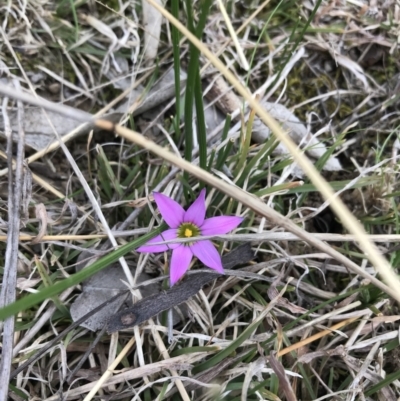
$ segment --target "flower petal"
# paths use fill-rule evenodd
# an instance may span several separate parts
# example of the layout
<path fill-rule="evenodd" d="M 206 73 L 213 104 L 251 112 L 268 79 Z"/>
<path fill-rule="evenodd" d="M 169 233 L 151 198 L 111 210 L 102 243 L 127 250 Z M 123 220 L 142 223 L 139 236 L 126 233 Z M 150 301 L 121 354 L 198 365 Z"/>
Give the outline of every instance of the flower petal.
<path fill-rule="evenodd" d="M 184 245 L 180 244 L 180 246 L 173 250 L 171 259 L 170 268 L 170 286 L 172 286 L 185 274 L 188 269 L 193 256 L 192 252 L 189 246 Z"/>
<path fill-rule="evenodd" d="M 183 222 L 189 222 L 195 224 L 198 228 L 203 224 L 205 216 L 206 210 L 205 199 L 206 189 L 202 189 L 198 197 L 192 204 L 185 213 L 183 218 Z"/>
<path fill-rule="evenodd" d="M 190 246 L 191 250 L 196 257 L 205 265 L 223 274 L 224 270 L 222 264 L 221 258 L 215 247 L 211 241 L 205 240 L 203 241 L 199 241 L 195 243 Z"/>
<path fill-rule="evenodd" d="M 235 216 L 220 216 L 216 217 L 213 217 L 205 220 L 203 224 L 200 229 L 202 235 L 214 235 L 225 234 L 237 227 L 243 220 L 243 218 Z"/>
<path fill-rule="evenodd" d="M 170 249 L 174 249 L 181 245 L 180 243 L 174 243 L 162 245 L 150 245 L 153 243 L 162 242 L 173 239 L 177 238 L 177 229 L 170 229 L 163 232 L 150 240 L 144 245 L 137 248 L 136 251 L 146 253 L 155 253 L 162 252 L 166 251 Z"/>
<path fill-rule="evenodd" d="M 154 199 L 163 218 L 170 228 L 177 228 L 183 221 L 183 217 L 185 213 L 184 209 L 174 200 L 161 193 L 153 192 Z"/>

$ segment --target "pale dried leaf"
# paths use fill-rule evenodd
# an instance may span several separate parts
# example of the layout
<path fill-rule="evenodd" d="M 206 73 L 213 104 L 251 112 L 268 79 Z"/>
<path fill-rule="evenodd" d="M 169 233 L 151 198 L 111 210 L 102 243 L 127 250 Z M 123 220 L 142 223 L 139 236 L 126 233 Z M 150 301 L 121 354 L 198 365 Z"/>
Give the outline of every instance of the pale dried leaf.
<path fill-rule="evenodd" d="M 116 35 L 112 29 L 106 24 L 91 15 L 87 15 L 81 14 L 81 18 L 84 20 L 101 34 L 107 37 L 114 43 L 118 42 L 118 39 Z"/>
<path fill-rule="evenodd" d="M 48 218 L 46 209 L 43 203 L 41 203 L 36 205 L 35 209 L 36 217 L 39 221 L 39 227 L 40 227 L 38 235 L 36 236 L 32 242 L 32 244 L 36 244 L 40 242 L 43 236 L 46 235 L 47 231 Z"/>
<path fill-rule="evenodd" d="M 123 291 L 129 289 L 122 281 L 127 279 L 119 263 L 106 268 L 96 274 L 83 283 L 83 292 L 76 299 L 72 305 L 70 310 L 72 319 L 75 321 L 109 299 Z M 104 327 L 110 316 L 116 313 L 124 302 L 124 297 L 120 297 L 84 322 L 81 326 L 93 331 L 96 331 Z M 142 296 L 149 296 L 159 291 L 160 287 L 156 284 L 152 284 L 141 289 Z M 138 283 L 151 279 L 149 275 L 142 273 L 139 277 Z M 130 267 L 133 277 L 135 274 L 136 267 Z"/>
<path fill-rule="evenodd" d="M 335 52 L 332 56 L 338 64 L 347 69 L 356 76 L 356 78 L 360 80 L 363 84 L 366 91 L 369 91 L 370 89 L 369 85 L 363 70 L 361 66 L 349 58 L 345 56 Z"/>
<path fill-rule="evenodd" d="M 140 86 L 135 89 L 127 96 L 127 100 L 120 105 L 116 110 L 117 113 L 126 113 L 134 103 L 138 102 L 138 107 L 133 111 L 133 115 L 139 115 L 161 104 L 163 104 L 170 99 L 175 96 L 175 90 L 174 73 L 172 69 L 170 69 L 164 74 L 158 82 L 156 82 L 149 92 L 144 97 L 145 89 Z M 130 87 L 131 87 L 132 83 L 130 79 L 126 78 L 126 79 L 118 81 L 118 88 L 125 90 Z M 181 70 L 180 78 L 182 87 L 185 85 L 187 74 Z"/>
<path fill-rule="evenodd" d="M 288 108 L 283 105 L 262 100 L 261 103 L 266 110 L 270 113 L 272 117 L 282 124 L 283 129 L 287 132 L 295 143 L 301 146 L 302 149 L 306 149 L 306 154 L 317 160 L 327 151 L 326 146 L 316 138 L 313 134 L 309 132 L 304 124 Z M 207 96 L 210 101 L 215 98 L 214 103 L 225 113 L 229 113 L 235 116 L 242 107 L 242 103 L 240 99 L 231 89 L 223 78 L 219 77 L 215 81 Z M 252 136 L 252 140 L 258 143 L 263 143 L 269 139 L 271 135 L 270 129 L 256 116 L 253 125 Z M 325 164 L 322 170 L 331 171 L 339 171 L 343 169 L 337 157 L 331 156 Z M 274 155 L 289 155 L 289 150 L 280 142 L 274 150 Z M 302 171 L 299 167 L 295 166 L 293 174 L 300 177 L 304 175 Z M 224 120 L 222 117 L 220 123 Z"/>
<path fill-rule="evenodd" d="M 21 277 L 17 279 L 17 288 L 23 291 L 25 291 L 31 288 L 34 288 L 41 280 L 41 278 L 33 279 L 29 279 Z"/>
<path fill-rule="evenodd" d="M 299 363 L 309 363 L 315 359 L 317 358 L 326 357 L 339 356 L 343 358 L 347 357 L 347 351 L 343 345 L 342 345 L 330 350 L 320 350 L 313 352 L 308 353 L 303 355 L 299 355 L 298 360 Z"/>
<path fill-rule="evenodd" d="M 260 358 L 259 358 L 255 361 L 249 364 L 246 370 L 245 378 L 243 383 L 242 388 L 241 400 L 244 401 L 247 399 L 248 391 L 250 388 L 251 383 L 253 376 L 257 376 L 257 380 L 262 381 L 262 376 L 261 372 L 265 367 L 266 360 L 262 357 Z"/>
<path fill-rule="evenodd" d="M 316 138 L 308 132 L 304 124 L 287 108 L 280 104 L 262 101 L 262 104 L 266 110 L 270 113 L 272 117 L 282 124 L 283 129 L 288 132 L 293 141 L 297 144 L 301 144 L 301 148 L 306 149 L 307 154 L 317 160 L 327 151 L 326 146 Z M 253 127 L 252 139 L 256 142 L 261 143 L 265 142 L 270 137 L 271 132 L 267 126 L 258 118 L 256 118 Z M 327 171 L 338 171 L 342 169 L 340 162 L 336 157 L 331 156 L 328 160 L 323 169 Z M 283 144 L 279 144 L 275 150 L 275 154 L 284 155 L 290 153 Z"/>
<path fill-rule="evenodd" d="M 279 383 L 279 389 L 286 395 L 286 400 L 291 401 L 296 401 L 297 398 L 289 380 L 287 376 L 284 368 L 282 364 L 275 356 L 274 352 L 270 351 L 269 363 L 271 367 L 274 371 L 277 376 Z"/>
<path fill-rule="evenodd" d="M 206 124 L 207 132 L 211 132 L 221 124 L 221 122 L 225 121 L 226 117 L 215 105 L 210 105 L 210 103 L 207 99 L 203 99 L 204 105 L 204 116 Z"/>
<path fill-rule="evenodd" d="M 400 318 L 400 316 L 398 315 L 395 315 L 391 316 L 377 316 L 371 319 L 372 322 L 379 323 L 392 323 L 398 321 Z"/>
<path fill-rule="evenodd" d="M 127 205 L 127 206 L 135 208 L 139 208 L 143 207 L 149 203 L 147 202 L 152 202 L 154 201 L 154 197 L 153 195 L 149 195 L 149 197 L 144 197 L 129 201 Z"/>
<path fill-rule="evenodd" d="M 36 150 L 40 150 L 45 148 L 55 140 L 54 132 L 45 115 L 41 108 L 37 107 L 26 107 L 24 120 L 26 140 L 25 141 L 27 145 Z M 61 136 L 66 134 L 80 125 L 81 123 L 71 118 L 64 117 L 59 114 L 49 111 L 45 112 L 56 130 Z M 18 135 L 17 110 L 10 110 L 9 114 L 12 132 L 14 141 L 18 141 Z M 4 120 L 0 115 L 0 136 L 4 137 L 3 128 L 4 130 Z"/>
<path fill-rule="evenodd" d="M 145 91 L 143 87 L 136 88 L 129 94 L 126 101 L 118 107 L 114 113 L 108 114 L 105 118 L 109 119 L 116 122 L 122 117 L 122 113 L 126 113 L 132 104 L 139 101 L 137 109 L 134 110 L 133 115 L 139 115 L 163 103 L 172 98 L 175 94 L 174 78 L 173 71 L 171 70 L 163 76 L 145 96 L 141 99 Z M 25 109 L 25 115 L 24 122 L 25 126 L 26 144 L 37 151 L 44 149 L 55 140 L 54 130 L 49 123 L 45 114 L 41 108 L 33 106 Z M 47 110 L 46 113 L 56 131 L 62 136 L 76 129 L 81 123 L 75 120 Z M 14 142 L 18 142 L 18 134 L 17 111 L 13 109 L 8 112 Z M 132 85 L 131 79 L 125 79 L 117 80 L 114 86 L 124 90 Z M 5 137 L 5 122 L 3 116 L 0 114 L 0 136 Z M 90 130 L 89 125 L 78 134 L 82 134 Z M 181 77 L 183 83 L 186 78 L 186 74 L 182 73 Z"/>
<path fill-rule="evenodd" d="M 142 3 L 143 14 L 144 36 L 144 56 L 145 60 L 152 60 L 156 58 L 158 51 L 159 44 L 160 40 L 161 27 L 162 21 L 162 15 L 151 5 L 145 0 L 143 0 Z M 162 0 L 154 0 L 159 6 L 163 7 Z"/>

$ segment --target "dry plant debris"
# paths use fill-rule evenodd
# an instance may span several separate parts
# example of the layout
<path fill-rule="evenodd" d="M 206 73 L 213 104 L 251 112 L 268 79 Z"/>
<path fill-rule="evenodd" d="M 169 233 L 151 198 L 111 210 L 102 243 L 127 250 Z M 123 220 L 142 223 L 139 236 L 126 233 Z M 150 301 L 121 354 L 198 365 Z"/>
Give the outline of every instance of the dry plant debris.
<path fill-rule="evenodd" d="M 12 96 L 1 98 L 0 129 L 0 260 L 1 289 L 0 316 L 16 298 L 22 302 L 1 325 L 0 400 L 116 399 L 153 400 L 231 400 L 288 399 L 397 400 L 400 396 L 398 304 L 375 284 L 379 276 L 315 188 L 294 162 L 284 145 L 276 141 L 270 131 L 206 60 L 146 1 L 113 2 L 32 1 L 0 3 L 0 86 L 37 96 L 37 104 L 14 102 Z M 263 104 L 319 170 L 371 236 L 396 273 L 399 266 L 398 149 L 400 66 L 399 56 L 400 4 L 395 1 L 263 1 L 175 1 L 164 6 L 180 18 Z M 93 115 L 130 127 L 163 147 L 211 172 L 214 176 L 258 198 L 314 238 L 323 238 L 328 250 L 339 251 L 348 265 L 311 245 L 211 186 L 207 188 L 208 217 L 237 214 L 245 221 L 232 235 L 211 237 L 223 256 L 243 242 L 250 243 L 256 259 L 193 292 L 183 308 L 119 332 L 105 333 L 108 315 L 120 316 L 116 310 L 103 309 L 102 323 L 73 325 L 72 320 L 100 304 L 105 286 L 112 294 L 130 288 L 126 306 L 148 302 L 159 293 L 160 279 L 170 264 L 170 254 L 141 255 L 133 250 L 162 222 L 152 198 L 153 191 L 161 192 L 188 206 L 203 188 L 199 180 L 140 147 L 84 121 Z M 80 285 L 73 281 L 84 260 L 102 271 Z M 69 118 L 42 108 L 45 100 L 71 107 Z M 144 278 L 153 283 L 154 295 L 138 285 Z M 92 306 L 85 300 L 92 290 L 98 298 Z M 351 263 L 362 269 L 363 275 L 353 274 Z M 25 360 L 40 355 L 26 368 Z M 40 301 L 22 303 L 44 294 Z M 60 136 L 66 145 L 60 150 Z"/>

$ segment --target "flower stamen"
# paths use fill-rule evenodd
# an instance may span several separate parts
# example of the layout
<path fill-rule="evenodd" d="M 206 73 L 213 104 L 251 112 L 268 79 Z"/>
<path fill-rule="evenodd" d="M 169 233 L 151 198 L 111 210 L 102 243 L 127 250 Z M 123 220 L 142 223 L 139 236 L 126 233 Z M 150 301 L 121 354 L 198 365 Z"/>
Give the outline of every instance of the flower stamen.
<path fill-rule="evenodd" d="M 188 223 L 182 223 L 178 228 L 177 233 L 177 237 L 180 238 L 188 238 L 195 237 L 200 235 L 200 229 L 195 224 L 187 222 Z"/>

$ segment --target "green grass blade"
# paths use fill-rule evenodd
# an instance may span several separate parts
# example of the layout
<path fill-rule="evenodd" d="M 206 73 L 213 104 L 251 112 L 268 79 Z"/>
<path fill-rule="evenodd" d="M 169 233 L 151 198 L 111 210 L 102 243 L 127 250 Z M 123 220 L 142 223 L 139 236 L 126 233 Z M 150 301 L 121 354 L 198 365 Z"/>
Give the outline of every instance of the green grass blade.
<path fill-rule="evenodd" d="M 190 162 L 192 160 L 193 140 L 193 110 L 194 98 L 195 76 L 198 66 L 199 51 L 190 43 L 189 52 L 189 61 L 187 73 L 187 79 L 185 95 L 184 114 L 185 133 L 184 140 L 184 159 Z M 189 30 L 194 34 L 193 12 L 191 0 L 186 0 L 187 16 L 187 22 Z M 183 176 L 185 181 L 189 182 L 189 175 L 185 171 Z M 188 201 L 188 195 L 187 191 L 184 191 L 186 201 Z"/>
<path fill-rule="evenodd" d="M 226 157 L 230 154 L 225 154 L 225 150 L 228 145 L 229 142 L 231 142 L 231 146 L 233 144 L 230 140 L 224 147 L 222 147 L 218 150 L 218 154 L 215 168 L 219 170 L 221 169 L 226 160 Z M 227 138 L 232 118 L 230 114 L 229 113 L 226 117 L 224 128 L 222 134 L 221 143 L 223 143 Z"/>
<path fill-rule="evenodd" d="M 180 82 L 180 51 L 181 53 L 180 44 L 180 33 L 178 29 L 172 24 L 171 28 L 173 52 L 174 68 L 175 90 L 176 101 L 175 102 L 175 108 L 176 112 L 175 117 L 175 131 L 177 138 L 181 138 L 180 129 L 180 120 L 181 114 L 180 110 L 181 105 L 180 96 L 181 89 Z M 175 18 L 179 19 L 179 0 L 172 0 L 171 7 L 171 13 Z"/>
<path fill-rule="evenodd" d="M 200 80 L 199 75 L 199 59 L 200 53 L 198 49 L 191 44 L 189 53 L 190 57 L 188 68 L 187 83 L 185 97 L 185 150 L 184 152 L 185 160 L 191 161 L 192 157 L 193 143 L 193 107 L 195 98 L 196 88 L 201 92 L 201 85 L 198 85 L 197 81 Z M 201 8 L 202 9 L 197 27 L 194 27 L 193 17 L 192 0 L 187 0 L 186 5 L 188 17 L 188 24 L 189 30 L 199 38 L 201 38 L 205 25 L 207 17 L 211 4 L 211 0 L 206 0 L 203 4 Z M 201 138 L 202 143 L 200 150 L 203 154 L 203 155 L 200 155 L 201 167 L 206 169 L 206 162 L 207 158 L 204 154 L 204 151 L 207 152 L 206 146 L 204 146 L 205 138 Z M 204 110 L 200 110 L 202 100 L 196 102 L 196 110 L 204 115 Z M 189 182 L 189 177 L 185 171 L 184 178 Z M 201 135 L 205 135 L 205 125 Z M 186 190 L 184 195 L 188 197 Z"/>
<path fill-rule="evenodd" d="M 235 178 L 245 167 L 246 161 L 248 154 L 250 146 L 252 130 L 253 130 L 253 125 L 255 117 L 255 113 L 254 110 L 251 110 L 249 118 L 244 133 L 244 137 L 241 144 L 239 152 L 239 160 L 234 172 Z"/>
<path fill-rule="evenodd" d="M 35 255 L 35 264 L 40 275 L 43 283 L 44 287 L 48 288 L 54 285 L 52 280 L 50 276 L 48 275 L 44 266 L 41 260 Z M 68 310 L 59 299 L 56 295 L 52 299 L 52 300 L 56 306 L 65 316 L 69 316 L 69 312 Z"/>
<path fill-rule="evenodd" d="M 197 125 L 197 135 L 199 146 L 199 164 L 202 169 L 207 169 L 207 134 L 205 118 L 202 89 L 200 75 L 198 70 L 196 75 L 195 90 L 194 92 L 196 109 Z M 205 184 L 200 184 L 203 186 Z"/>
<path fill-rule="evenodd" d="M 210 352 L 208 353 L 220 351 L 221 347 L 217 346 L 193 346 L 186 348 L 182 348 L 175 350 L 171 353 L 171 357 L 174 357 L 187 354 L 198 352 Z"/>
<path fill-rule="evenodd" d="M 233 145 L 235 141 L 232 137 L 231 139 L 229 139 L 225 147 L 220 149 L 219 154 L 219 156 L 216 167 L 217 170 L 221 170 L 229 155 L 232 149 Z"/>
<path fill-rule="evenodd" d="M 396 371 L 386 375 L 387 376 L 378 383 L 370 388 L 370 389 L 364 392 L 365 396 L 369 397 L 371 396 L 385 387 L 386 387 L 392 383 L 396 380 L 400 379 L 400 369 Z"/>
<path fill-rule="evenodd" d="M 119 199 L 121 199 L 123 195 L 123 190 L 120 184 L 120 180 L 115 174 L 106 155 L 103 150 L 102 146 L 97 146 L 98 155 L 98 159 L 101 167 L 102 173 L 104 180 L 99 180 L 99 184 L 103 186 L 107 181 L 107 186 L 108 190 L 106 191 L 112 200 L 113 194 L 117 194 Z"/>

